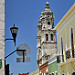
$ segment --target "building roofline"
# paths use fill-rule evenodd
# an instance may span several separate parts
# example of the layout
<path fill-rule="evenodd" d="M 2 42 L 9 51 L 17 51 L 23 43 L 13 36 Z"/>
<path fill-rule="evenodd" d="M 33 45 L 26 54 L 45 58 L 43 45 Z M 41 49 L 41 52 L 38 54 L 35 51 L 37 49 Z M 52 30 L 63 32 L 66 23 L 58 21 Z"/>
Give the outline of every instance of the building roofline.
<path fill-rule="evenodd" d="M 75 10 L 75 2 L 73 5 L 68 11 L 62 18 L 59 22 L 54 29 L 57 30 L 58 28 L 62 23 L 63 22 L 64 22 L 69 15 Z"/>

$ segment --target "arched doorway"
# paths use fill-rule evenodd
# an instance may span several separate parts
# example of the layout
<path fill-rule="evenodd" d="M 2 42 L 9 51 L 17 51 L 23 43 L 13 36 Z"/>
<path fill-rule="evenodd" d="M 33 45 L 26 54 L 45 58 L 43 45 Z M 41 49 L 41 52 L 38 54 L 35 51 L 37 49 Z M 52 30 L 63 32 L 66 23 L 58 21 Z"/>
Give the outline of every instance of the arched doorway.
<path fill-rule="evenodd" d="M 75 72 L 73 72 L 72 75 L 75 75 Z"/>

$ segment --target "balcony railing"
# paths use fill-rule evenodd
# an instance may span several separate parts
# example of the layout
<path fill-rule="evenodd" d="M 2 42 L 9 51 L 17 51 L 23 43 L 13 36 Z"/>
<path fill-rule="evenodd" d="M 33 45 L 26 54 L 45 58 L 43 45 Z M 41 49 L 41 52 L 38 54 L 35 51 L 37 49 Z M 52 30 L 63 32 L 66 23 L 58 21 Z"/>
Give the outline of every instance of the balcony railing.
<path fill-rule="evenodd" d="M 57 63 L 61 63 L 64 62 L 64 55 L 58 55 L 57 58 Z"/>
<path fill-rule="evenodd" d="M 66 56 L 66 60 L 71 58 L 75 58 L 75 49 L 71 50 L 73 49 L 70 49 L 65 52 Z"/>

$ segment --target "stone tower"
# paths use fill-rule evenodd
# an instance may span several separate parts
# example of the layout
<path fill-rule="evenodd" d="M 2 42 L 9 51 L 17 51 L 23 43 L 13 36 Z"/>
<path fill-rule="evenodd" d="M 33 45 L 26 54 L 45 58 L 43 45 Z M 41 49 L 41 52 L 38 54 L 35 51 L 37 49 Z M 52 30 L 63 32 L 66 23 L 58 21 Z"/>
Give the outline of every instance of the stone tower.
<path fill-rule="evenodd" d="M 5 0 L 0 0 L 0 75 L 5 75 L 5 66 L 4 62 L 5 56 L 5 47 L 4 43 L 5 39 L 4 41 L 5 37 L 4 39 L 5 35 Z M 2 67 L 1 65 L 2 63 Z"/>
<path fill-rule="evenodd" d="M 54 20 L 53 13 L 50 9 L 49 2 L 46 2 L 46 4 L 44 12 L 42 12 L 40 18 L 38 22 L 37 29 L 38 29 L 37 38 L 37 59 L 38 69 L 39 67 L 40 66 L 46 62 L 49 60 L 47 59 L 49 59 L 56 54 L 56 31 L 54 29 Z"/>

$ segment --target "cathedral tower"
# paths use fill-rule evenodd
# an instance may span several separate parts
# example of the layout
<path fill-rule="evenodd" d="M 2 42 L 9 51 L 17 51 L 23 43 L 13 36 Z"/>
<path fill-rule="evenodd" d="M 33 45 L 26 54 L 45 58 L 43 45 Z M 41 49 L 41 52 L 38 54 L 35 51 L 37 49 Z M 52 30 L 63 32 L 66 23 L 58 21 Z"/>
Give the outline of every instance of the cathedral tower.
<path fill-rule="evenodd" d="M 50 58 L 56 54 L 56 31 L 54 29 L 54 18 L 53 13 L 50 9 L 49 2 L 46 2 L 46 4 L 44 12 L 42 12 L 40 18 L 38 22 L 37 29 L 38 29 L 37 36 L 37 59 L 38 69 L 39 67 L 40 66 L 46 62 L 47 62 L 49 58 Z"/>

